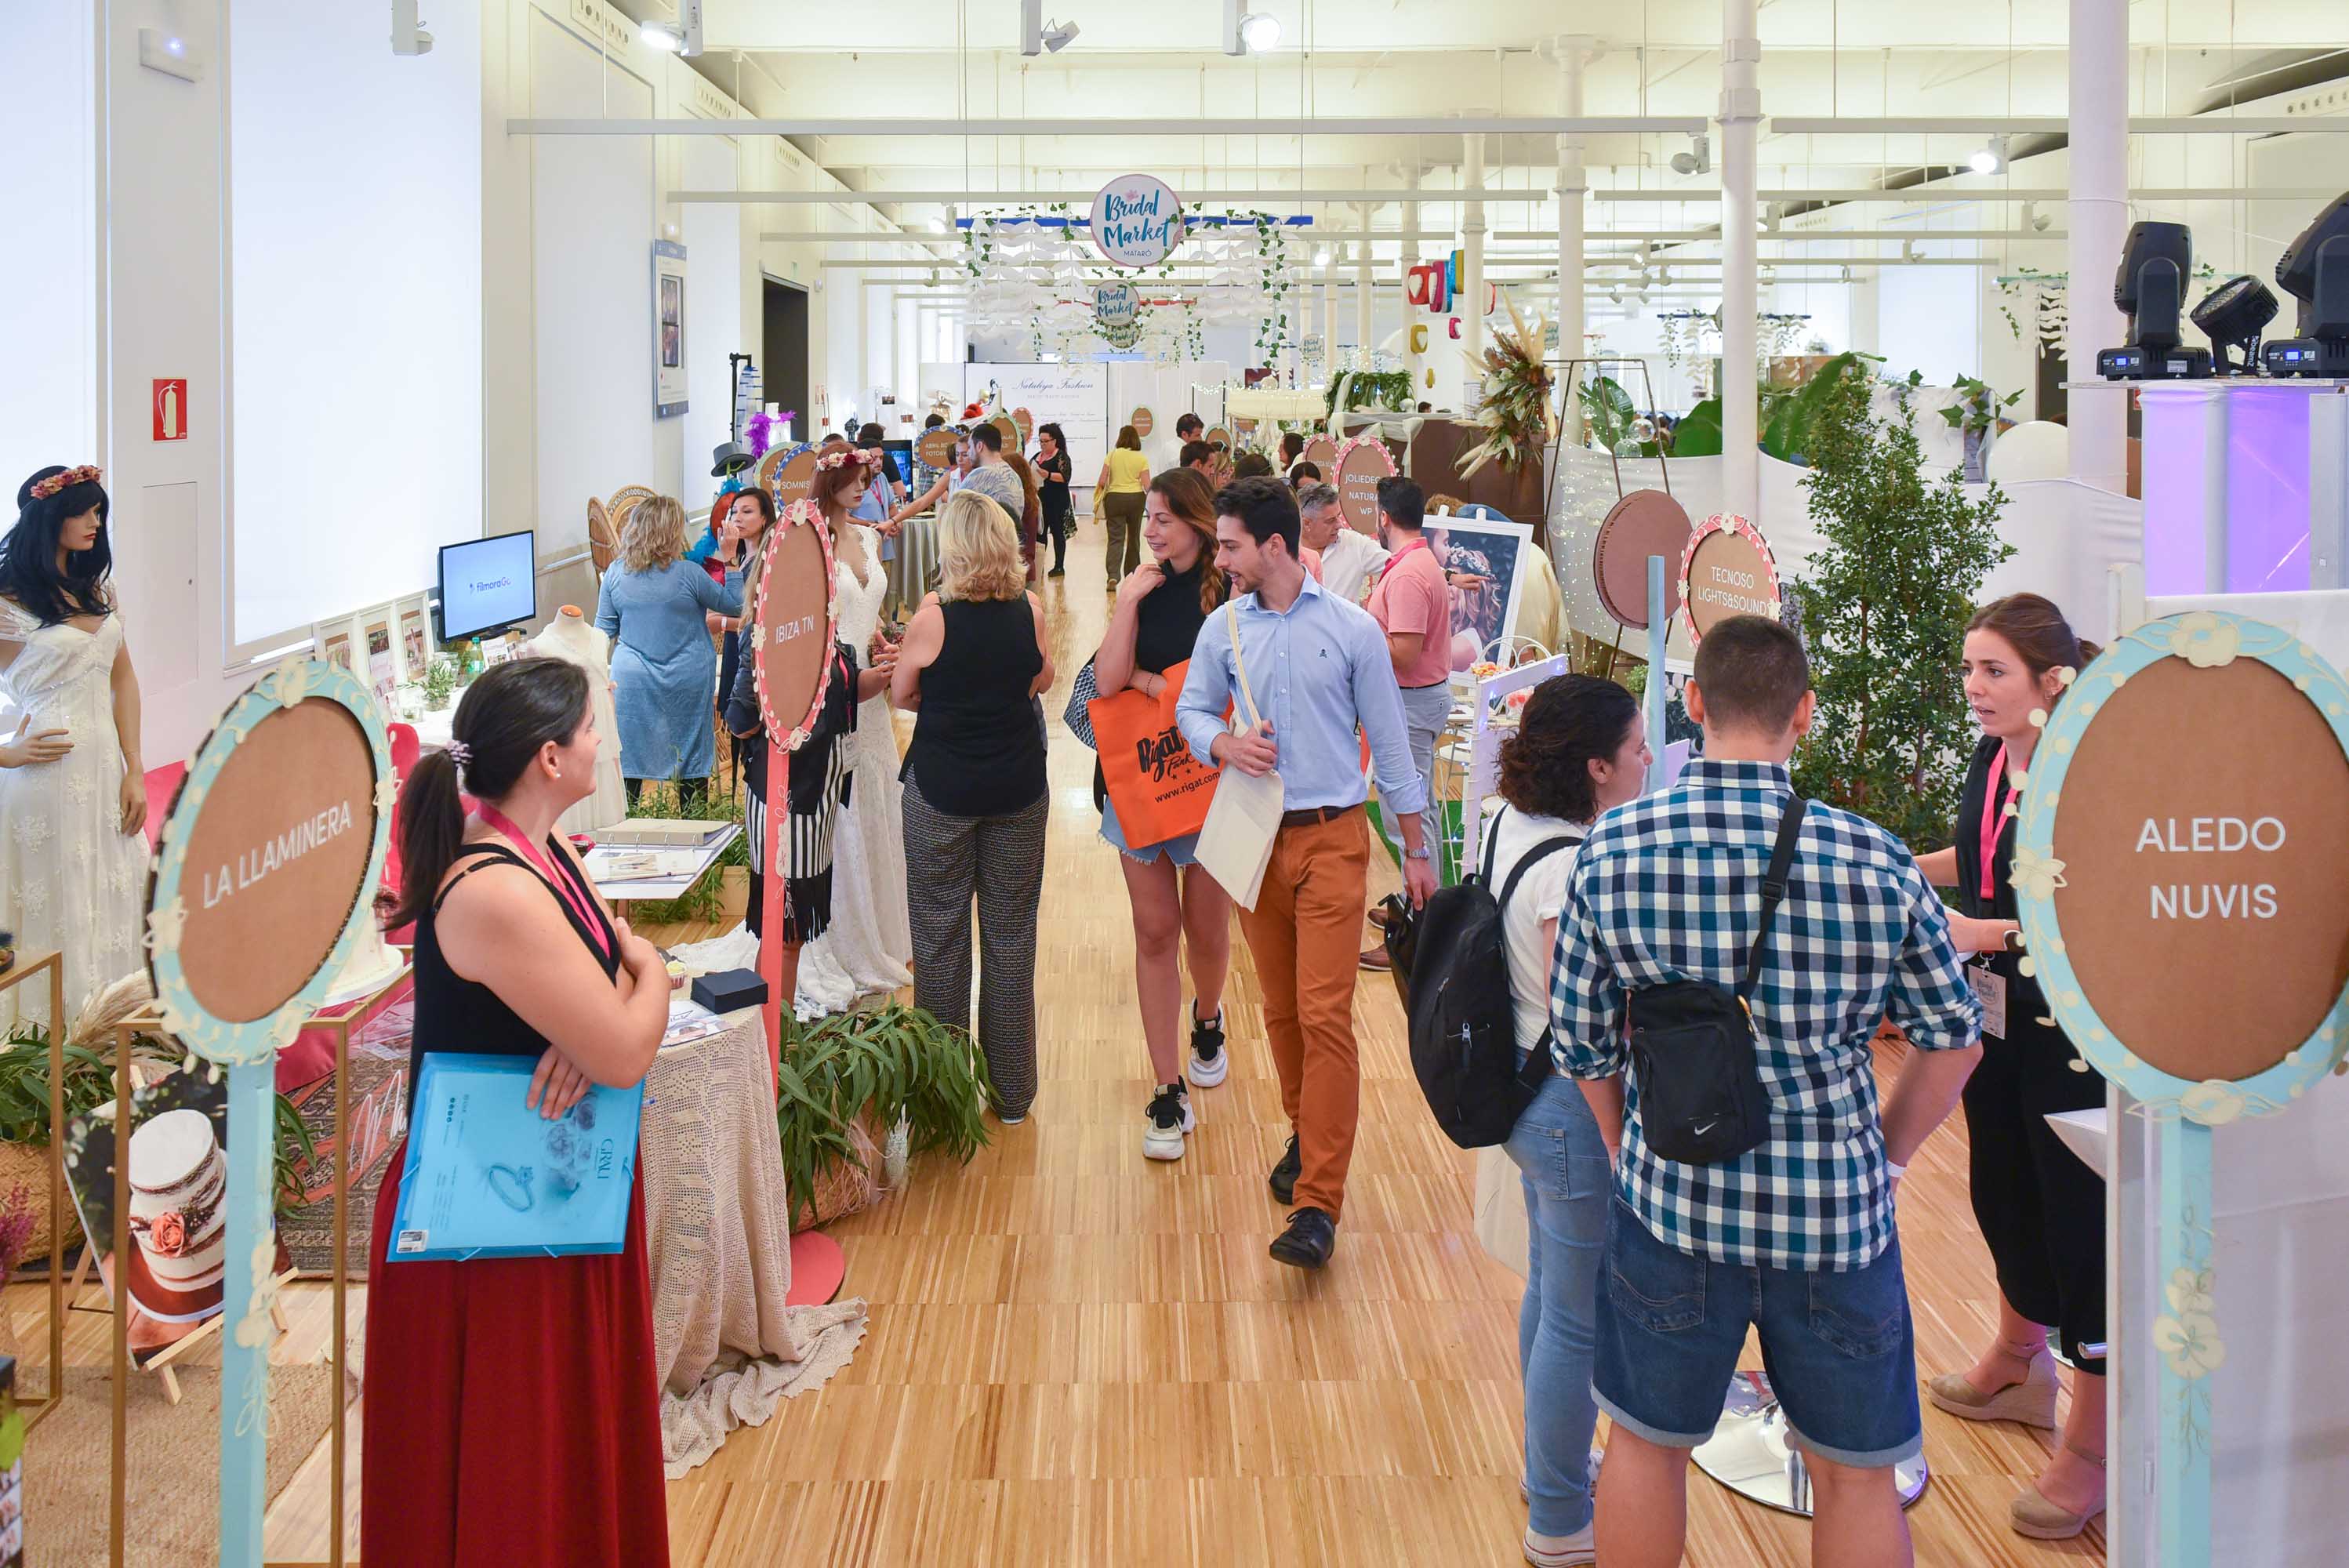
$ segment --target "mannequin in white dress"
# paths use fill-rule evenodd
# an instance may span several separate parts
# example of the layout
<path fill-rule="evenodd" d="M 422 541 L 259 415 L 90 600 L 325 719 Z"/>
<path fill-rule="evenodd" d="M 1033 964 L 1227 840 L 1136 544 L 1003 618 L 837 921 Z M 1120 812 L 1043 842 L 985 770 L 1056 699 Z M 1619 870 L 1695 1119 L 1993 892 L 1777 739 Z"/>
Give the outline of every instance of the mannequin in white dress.
<path fill-rule="evenodd" d="M 849 798 L 835 828 L 833 923 L 802 956 L 797 995 L 803 1012 L 813 1003 L 818 1016 L 843 1010 L 858 997 L 907 985 L 911 953 L 897 754 L 886 694 L 867 699 L 859 710 L 857 729 L 846 740 L 853 769 Z M 837 606 L 836 640 L 858 652 L 860 668 L 871 668 L 887 584 L 874 530 L 843 517 L 833 523 Z"/>
<path fill-rule="evenodd" d="M 149 851 L 142 833 L 148 809 L 140 745 L 140 696 L 117 603 L 108 584 L 107 500 L 96 468 L 38 471 L 18 492 L 19 520 L 0 545 L 0 927 L 14 930 L 22 951 L 56 947 L 63 953 L 65 1001 L 70 1015 L 91 992 L 142 967 L 142 905 Z M 16 986 L 0 1005 L 0 1023 L 47 1020 L 47 985 L 36 982 Z"/>
<path fill-rule="evenodd" d="M 578 606 L 563 605 L 545 629 L 525 645 L 529 654 L 558 657 L 584 668 L 590 678 L 590 713 L 598 734 L 610 738 L 617 736 L 608 637 L 587 621 Z M 595 769 L 595 791 L 567 808 L 558 820 L 557 829 L 564 833 L 589 832 L 619 824 L 627 815 L 627 803 L 616 743 L 601 748 Z"/>

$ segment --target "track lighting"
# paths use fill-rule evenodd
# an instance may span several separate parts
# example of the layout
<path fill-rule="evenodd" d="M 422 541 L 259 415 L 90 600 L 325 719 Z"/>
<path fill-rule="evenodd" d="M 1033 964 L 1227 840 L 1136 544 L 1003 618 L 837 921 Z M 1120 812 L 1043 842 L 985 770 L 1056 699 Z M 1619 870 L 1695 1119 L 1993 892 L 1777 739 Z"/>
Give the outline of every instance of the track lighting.
<path fill-rule="evenodd" d="M 639 25 L 639 39 L 649 46 L 686 57 L 698 57 L 703 51 L 703 0 L 676 0 L 677 19 L 673 22 L 648 20 Z"/>
<path fill-rule="evenodd" d="M 1042 13 L 1043 0 L 1021 0 L 1021 56 L 1032 57 L 1046 52 L 1058 53 L 1078 36 L 1080 29 L 1075 22 L 1047 23 Z"/>
<path fill-rule="evenodd" d="M 1968 170 L 1978 175 L 1995 175 L 2005 171 L 2008 162 L 2007 151 L 2008 139 L 2002 133 L 1992 135 L 1983 148 L 1973 152 L 1968 159 Z"/>
<path fill-rule="evenodd" d="M 1701 132 L 1691 135 L 1691 150 L 1672 156 L 1669 165 L 1675 172 L 1684 175 L 1702 174 L 1711 171 L 1709 134 Z"/>
<path fill-rule="evenodd" d="M 1244 0 L 1225 0 L 1224 14 L 1223 49 L 1229 56 L 1267 53 L 1278 46 L 1281 34 L 1281 26 L 1278 17 L 1268 13 L 1243 12 Z"/>
<path fill-rule="evenodd" d="M 391 48 L 396 57 L 415 57 L 429 53 L 433 46 L 433 36 L 420 26 L 419 0 L 391 0 L 392 27 Z"/>

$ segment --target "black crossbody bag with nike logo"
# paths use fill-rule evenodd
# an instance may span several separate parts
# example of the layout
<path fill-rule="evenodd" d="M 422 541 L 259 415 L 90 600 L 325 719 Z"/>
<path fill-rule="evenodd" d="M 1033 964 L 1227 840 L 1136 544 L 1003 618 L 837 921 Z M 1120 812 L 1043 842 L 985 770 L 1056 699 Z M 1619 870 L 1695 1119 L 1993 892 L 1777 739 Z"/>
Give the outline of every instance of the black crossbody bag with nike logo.
<path fill-rule="evenodd" d="M 1755 986 L 1777 907 L 1783 902 L 1806 802 L 1797 794 L 1785 808 L 1763 886 L 1760 921 L 1741 981 L 1733 991 L 1704 981 L 1683 980 L 1640 989 L 1630 995 L 1631 1063 L 1642 1132 L 1649 1148 L 1661 1158 L 1693 1165 L 1719 1164 L 1735 1160 L 1768 1140 L 1772 1102 L 1760 1079 L 1748 999 Z"/>

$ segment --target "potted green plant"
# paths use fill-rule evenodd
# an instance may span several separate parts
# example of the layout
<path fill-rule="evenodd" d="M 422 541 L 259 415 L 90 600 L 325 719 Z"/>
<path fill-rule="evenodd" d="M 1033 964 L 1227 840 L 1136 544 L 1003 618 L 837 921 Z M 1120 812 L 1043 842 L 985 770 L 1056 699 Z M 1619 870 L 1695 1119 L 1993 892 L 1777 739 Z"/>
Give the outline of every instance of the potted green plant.
<path fill-rule="evenodd" d="M 2002 411 L 2014 406 L 2023 395 L 2021 388 L 2001 398 L 1982 379 L 1961 375 L 1952 382 L 1958 394 L 1956 402 L 1938 411 L 1946 423 L 1961 432 L 1964 445 L 1964 476 L 1968 482 L 1982 482 L 1986 478 L 1987 455 Z"/>
<path fill-rule="evenodd" d="M 983 1055 L 968 1033 L 949 1027 L 923 1009 L 895 1002 L 873 1011 L 833 1016 L 802 1031 L 789 1024 L 778 1075 L 778 1128 L 794 1229 L 836 1216 L 823 1198 L 825 1183 L 848 1170 L 869 1190 L 874 1148 L 887 1130 L 905 1121 L 911 1154 L 939 1151 L 965 1163 L 989 1141 L 983 1115 L 991 1089 Z"/>

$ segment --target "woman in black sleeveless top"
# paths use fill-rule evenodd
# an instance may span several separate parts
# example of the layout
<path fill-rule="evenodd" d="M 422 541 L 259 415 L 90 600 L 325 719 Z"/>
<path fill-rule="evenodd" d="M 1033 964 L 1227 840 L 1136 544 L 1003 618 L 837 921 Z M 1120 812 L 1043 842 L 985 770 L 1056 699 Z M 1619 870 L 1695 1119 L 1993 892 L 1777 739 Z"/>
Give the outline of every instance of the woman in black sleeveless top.
<path fill-rule="evenodd" d="M 2062 669 L 2078 670 L 2096 651 L 2078 640 L 2055 605 L 2036 594 L 2015 594 L 1978 611 L 1964 639 L 1965 692 L 1984 730 L 1967 771 L 1951 848 L 1920 859 L 1930 881 L 1957 888 L 1961 915 L 1951 922 L 1961 945 L 1978 951 L 1967 972 L 1984 1005 L 1983 1058 L 1964 1088 L 1972 1208 L 1993 1263 L 2002 1304 L 1997 1340 L 1968 1371 L 1931 1377 L 1926 1392 L 1937 1407 L 1962 1418 L 2054 1428 L 2059 1374 L 2047 1345 L 2052 1327 L 2076 1370 L 2061 1445 L 2034 1486 L 2013 1501 L 2010 1521 L 2020 1534 L 2048 1540 L 2075 1536 L 2105 1505 L 2105 1184 L 2057 1136 L 2045 1119 L 2048 1113 L 2104 1107 L 2106 1084 L 2048 1019 L 2052 1009 L 2014 949 L 2017 906 L 2010 878 L 2016 834 L 2013 814 L 2040 734 L 2030 714 L 2053 709 L 2063 695 Z"/>
<path fill-rule="evenodd" d="M 1043 728 L 1035 699 L 1054 677 L 1040 606 L 1025 587 L 1017 534 L 1003 510 L 984 495 L 957 493 L 939 511 L 942 583 L 911 620 L 892 679 L 892 702 L 919 714 L 901 776 L 916 1004 L 956 1028 L 969 1026 L 971 898 L 977 895 L 982 949 L 979 1042 L 987 1057 L 998 1115 L 1007 1126 L 1023 1121 L 1035 1092 L 1034 954 L 1048 806 Z"/>
<path fill-rule="evenodd" d="M 371 1273 L 362 1509 L 363 1554 L 369 1561 L 441 1564 L 582 1563 L 620 1568 L 667 1563 L 664 1476 L 641 1187 L 632 1192 L 625 1250 L 617 1254 L 387 1263 Z M 657 952 L 609 915 L 554 822 L 564 808 L 593 792 L 597 747 L 585 673 L 561 660 L 533 657 L 493 667 L 469 689 L 454 717 L 452 746 L 419 762 L 400 793 L 403 892 L 386 923 L 415 923 L 415 1010 L 410 1085 L 425 1051 L 536 1057 L 527 1101 L 550 1119 L 569 1110 L 592 1085 L 633 1086 L 651 1066 L 666 1024 L 669 986 Z M 376 1211 L 374 1257 L 388 1257 L 405 1147 L 393 1151 Z M 465 814 L 460 789 L 477 797 L 476 815 Z"/>

